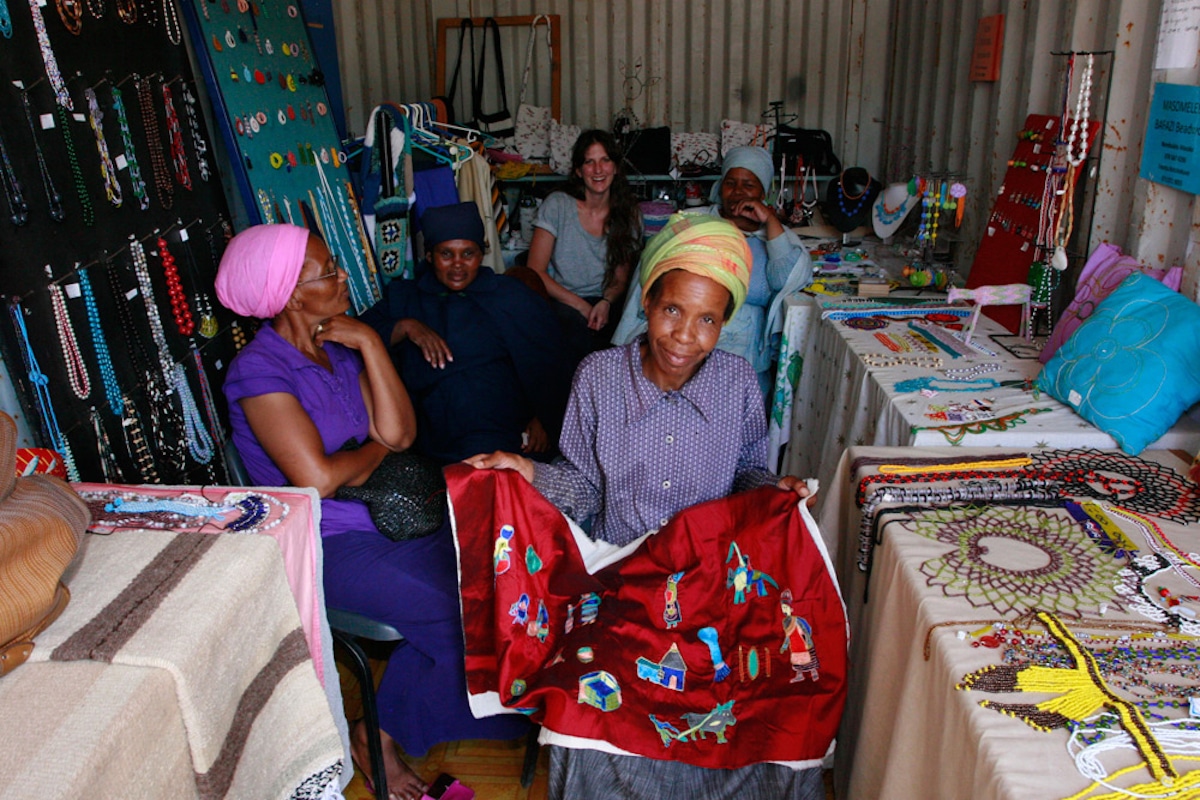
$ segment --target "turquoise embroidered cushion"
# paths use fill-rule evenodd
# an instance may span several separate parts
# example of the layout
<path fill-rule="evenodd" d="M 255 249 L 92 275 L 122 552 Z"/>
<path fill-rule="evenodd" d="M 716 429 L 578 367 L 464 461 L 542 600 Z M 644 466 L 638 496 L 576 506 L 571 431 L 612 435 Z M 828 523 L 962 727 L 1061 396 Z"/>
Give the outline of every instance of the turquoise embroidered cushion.
<path fill-rule="evenodd" d="M 1072 407 L 1084 418 L 1113 437 L 1125 452 L 1136 455 L 1167 431 L 1187 408 L 1200 400 L 1200 306 L 1138 271 L 1128 276 L 1112 294 L 1105 298 L 1044 367 L 1037 380 L 1037 387 Z"/>

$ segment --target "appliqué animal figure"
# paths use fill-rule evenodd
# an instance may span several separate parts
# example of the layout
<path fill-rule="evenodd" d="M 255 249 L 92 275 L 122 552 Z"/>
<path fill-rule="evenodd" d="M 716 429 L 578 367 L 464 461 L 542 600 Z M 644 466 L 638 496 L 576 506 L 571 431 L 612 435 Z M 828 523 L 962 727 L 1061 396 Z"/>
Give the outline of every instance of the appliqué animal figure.
<path fill-rule="evenodd" d="M 515 531 L 512 525 L 503 525 L 494 545 L 494 571 L 496 575 L 504 574 L 511 567 L 511 546 L 510 542 L 514 535 Z"/>
<path fill-rule="evenodd" d="M 727 565 L 736 557 L 736 565 L 728 570 L 727 587 L 735 589 L 734 604 L 742 604 L 746 602 L 746 588 L 753 588 L 761 598 L 767 596 L 766 583 L 778 588 L 778 584 L 768 574 L 752 568 L 749 556 L 742 553 L 736 542 L 731 542 L 726 561 Z"/>

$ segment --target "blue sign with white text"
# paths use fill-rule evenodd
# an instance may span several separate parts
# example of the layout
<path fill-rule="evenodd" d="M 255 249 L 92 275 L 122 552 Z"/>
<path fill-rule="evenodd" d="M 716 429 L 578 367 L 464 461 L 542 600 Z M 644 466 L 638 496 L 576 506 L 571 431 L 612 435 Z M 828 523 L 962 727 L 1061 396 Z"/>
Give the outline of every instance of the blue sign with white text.
<path fill-rule="evenodd" d="M 1193 194 L 1200 194 L 1200 87 L 1174 84 L 1160 83 L 1155 87 L 1143 149 L 1140 174 L 1143 178 Z"/>

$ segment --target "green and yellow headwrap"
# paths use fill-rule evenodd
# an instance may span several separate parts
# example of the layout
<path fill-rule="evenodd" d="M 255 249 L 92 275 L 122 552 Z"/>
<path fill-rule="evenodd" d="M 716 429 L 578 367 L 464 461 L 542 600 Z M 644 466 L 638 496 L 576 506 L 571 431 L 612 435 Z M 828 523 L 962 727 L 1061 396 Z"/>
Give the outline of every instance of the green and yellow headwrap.
<path fill-rule="evenodd" d="M 649 241 L 642 255 L 640 278 L 643 296 L 647 295 L 651 286 L 663 275 L 674 269 L 681 269 L 712 279 L 727 289 L 733 298 L 735 315 L 746 299 L 749 284 L 752 256 L 743 234 L 735 225 L 718 217 L 706 214 L 677 214 L 672 215 L 665 227 Z"/>

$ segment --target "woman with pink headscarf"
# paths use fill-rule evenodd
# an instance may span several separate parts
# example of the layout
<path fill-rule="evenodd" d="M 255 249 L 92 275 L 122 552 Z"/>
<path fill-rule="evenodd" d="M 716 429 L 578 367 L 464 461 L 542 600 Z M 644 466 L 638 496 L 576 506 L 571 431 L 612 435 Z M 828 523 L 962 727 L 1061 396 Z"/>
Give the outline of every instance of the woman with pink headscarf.
<path fill-rule="evenodd" d="M 427 787 L 401 760 L 394 744 L 416 756 L 438 742 L 471 738 L 514 738 L 525 732 L 526 720 L 513 716 L 475 720 L 466 698 L 455 554 L 449 526 L 421 539 L 393 542 L 378 531 L 364 502 L 333 497 L 339 487 L 362 485 L 389 452 L 406 449 L 415 440 L 414 408 L 382 341 L 371 327 L 345 314 L 350 306 L 347 277 L 320 238 L 292 225 L 261 225 L 241 232 L 229 243 L 217 274 L 216 289 L 221 302 L 240 315 L 266 319 L 257 336 L 232 361 L 225 384 L 233 440 L 253 484 L 311 486 L 322 496 L 323 585 L 328 606 L 357 612 L 392 625 L 404 635 L 408 644 L 393 651 L 377 694 L 389 796 L 418 799 Z M 353 758 L 369 773 L 365 727 L 361 721 L 352 727 L 351 743 Z"/>

